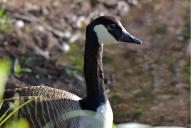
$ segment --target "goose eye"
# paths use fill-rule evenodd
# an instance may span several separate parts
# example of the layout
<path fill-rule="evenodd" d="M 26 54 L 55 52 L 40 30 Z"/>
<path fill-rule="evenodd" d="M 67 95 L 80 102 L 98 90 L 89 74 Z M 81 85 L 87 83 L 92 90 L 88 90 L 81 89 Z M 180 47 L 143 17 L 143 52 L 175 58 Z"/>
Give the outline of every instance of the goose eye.
<path fill-rule="evenodd" d="M 114 24 L 110 24 L 106 27 L 110 30 L 115 30 L 116 29 L 116 25 Z"/>

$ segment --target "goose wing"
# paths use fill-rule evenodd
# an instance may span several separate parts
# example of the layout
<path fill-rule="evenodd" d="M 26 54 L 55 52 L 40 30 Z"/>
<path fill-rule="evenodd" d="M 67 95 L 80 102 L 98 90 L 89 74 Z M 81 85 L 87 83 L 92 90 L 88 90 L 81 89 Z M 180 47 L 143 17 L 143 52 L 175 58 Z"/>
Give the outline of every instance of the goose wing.
<path fill-rule="evenodd" d="M 67 113 L 73 111 L 77 110 L 81 110 L 80 106 L 79 101 L 81 98 L 73 94 L 66 91 L 49 87 L 45 86 L 32 86 L 28 87 L 11 89 L 8 89 L 5 91 L 4 98 L 2 105 L 0 109 L 0 118 L 4 113 L 8 114 L 13 111 L 14 107 L 15 107 L 15 103 L 20 105 L 28 101 L 30 102 L 28 103 L 19 109 L 17 113 L 12 116 L 12 119 L 23 117 L 27 119 L 30 123 L 32 128 L 41 128 L 45 126 L 56 128 L 74 128 L 78 127 L 79 121 L 78 117 L 70 119 L 64 116 L 68 116 Z"/>

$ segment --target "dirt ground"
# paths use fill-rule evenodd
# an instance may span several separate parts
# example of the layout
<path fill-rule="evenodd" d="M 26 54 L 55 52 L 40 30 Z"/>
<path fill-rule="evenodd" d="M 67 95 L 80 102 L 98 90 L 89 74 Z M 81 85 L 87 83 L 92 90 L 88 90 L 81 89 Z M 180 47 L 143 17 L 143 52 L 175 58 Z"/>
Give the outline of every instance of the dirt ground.
<path fill-rule="evenodd" d="M 67 90 L 82 97 L 85 97 L 85 88 L 83 74 L 83 60 L 84 38 L 85 27 L 90 20 L 100 15 L 112 15 L 120 18 L 126 29 L 144 41 L 142 46 L 121 44 L 109 46 L 105 46 L 104 55 L 104 65 L 107 89 L 114 113 L 114 123 L 131 122 L 138 122 L 153 125 L 182 126 L 190 127 L 189 109 L 190 71 L 191 71 L 189 57 L 191 53 L 190 28 L 190 0 L 90 0 L 45 0 L 41 1 L 37 0 L 0 0 L 0 57 L 8 57 L 12 60 L 13 66 L 6 88 L 25 86 L 24 83 L 35 85 L 43 84 L 53 87 Z"/>

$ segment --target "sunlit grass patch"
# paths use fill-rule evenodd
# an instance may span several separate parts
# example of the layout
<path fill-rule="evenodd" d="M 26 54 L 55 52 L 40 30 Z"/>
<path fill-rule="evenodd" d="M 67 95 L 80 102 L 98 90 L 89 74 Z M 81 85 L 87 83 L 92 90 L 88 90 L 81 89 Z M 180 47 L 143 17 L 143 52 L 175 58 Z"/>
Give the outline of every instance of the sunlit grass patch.
<path fill-rule="evenodd" d="M 11 65 L 11 63 L 9 59 L 1 58 L 0 59 L 0 100 L 1 100 L 3 95 L 6 82 L 8 78 L 9 73 Z"/>
<path fill-rule="evenodd" d="M 4 126 L 4 128 L 29 128 L 29 124 L 27 120 L 23 118 L 19 119 L 14 121 L 12 121 Z"/>

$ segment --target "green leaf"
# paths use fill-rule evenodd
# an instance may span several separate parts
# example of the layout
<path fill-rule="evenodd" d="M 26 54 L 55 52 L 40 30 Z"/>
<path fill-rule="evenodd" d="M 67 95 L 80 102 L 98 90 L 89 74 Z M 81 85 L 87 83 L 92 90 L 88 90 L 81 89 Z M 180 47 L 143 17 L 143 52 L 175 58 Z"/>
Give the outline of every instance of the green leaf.
<path fill-rule="evenodd" d="M 22 72 L 22 69 L 19 63 L 18 59 L 16 59 L 14 63 L 14 73 L 19 74 Z"/>
<path fill-rule="evenodd" d="M 19 74 L 23 72 L 31 72 L 33 71 L 29 68 L 25 68 L 21 67 L 21 64 L 20 66 L 19 62 L 17 58 L 14 63 L 14 73 Z"/>

